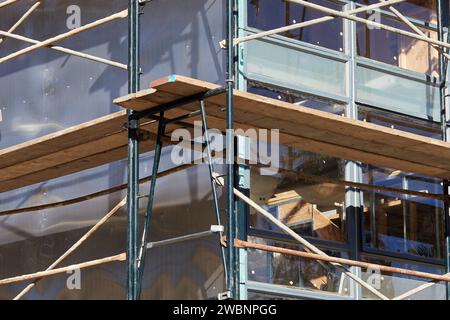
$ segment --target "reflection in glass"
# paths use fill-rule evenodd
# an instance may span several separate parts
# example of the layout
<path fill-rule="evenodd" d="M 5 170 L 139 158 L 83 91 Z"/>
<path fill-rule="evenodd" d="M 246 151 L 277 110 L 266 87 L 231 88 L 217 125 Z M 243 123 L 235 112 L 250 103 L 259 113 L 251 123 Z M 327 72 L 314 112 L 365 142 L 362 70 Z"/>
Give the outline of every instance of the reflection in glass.
<path fill-rule="evenodd" d="M 392 32 L 381 29 L 371 27 L 361 23 L 357 23 L 357 54 L 360 56 L 421 73 L 437 77 L 438 75 L 438 51 L 433 48 L 426 42 L 418 40 Z M 409 27 L 400 21 L 380 15 L 380 23 L 407 31 L 411 31 Z M 437 39 L 437 33 L 429 29 L 419 28 L 430 38 Z M 367 19 L 374 19 L 370 13 L 362 13 L 357 16 Z"/>
<path fill-rule="evenodd" d="M 257 250 L 248 249 L 248 280 L 294 287 L 337 293 L 343 295 L 348 295 L 349 291 L 348 286 L 348 282 L 337 269 L 325 263 L 320 263 L 315 260 Z M 252 237 L 248 241 L 297 250 L 301 250 L 299 246 Z M 327 250 L 325 252 L 330 255 L 344 258 L 348 257 L 346 253 Z"/>
<path fill-rule="evenodd" d="M 364 191 L 364 242 L 366 246 L 387 251 L 431 258 L 442 258 L 444 253 L 444 215 L 442 202 L 434 199 L 403 194 L 399 193 Z M 441 181 L 437 179 L 368 165 L 363 165 L 363 182 L 369 184 L 438 194 L 442 193 Z M 438 124 L 368 108 L 359 107 L 359 116 L 362 120 L 433 138 L 440 139 L 440 133 Z"/>
<path fill-rule="evenodd" d="M 300 5 L 279 0 L 248 0 L 248 4 L 247 8 L 248 14 L 248 26 L 262 30 L 269 30 L 284 26 L 311 20 L 325 16 L 322 12 L 304 7 Z M 328 21 L 298 29 L 288 31 L 280 34 L 287 37 L 339 51 L 343 51 L 343 44 L 342 19 L 338 18 Z M 341 10 L 342 6 L 333 2 L 322 0 L 314 0 L 310 2 L 336 10 Z"/>
<path fill-rule="evenodd" d="M 379 273 L 374 270 L 362 270 L 362 279 L 371 283 L 382 293 L 391 299 L 397 297 L 430 281 L 429 279 L 416 277 L 395 273 L 383 272 Z M 394 267 L 436 274 L 443 274 L 445 269 L 432 266 L 422 265 L 386 259 L 370 257 L 364 257 L 363 260 L 369 262 Z M 405 300 L 445 300 L 445 283 L 436 283 L 436 284 L 426 289 L 408 297 L 405 297 Z M 362 295 L 364 299 L 379 299 L 365 289 L 362 289 Z"/>
<path fill-rule="evenodd" d="M 440 140 L 441 139 L 440 124 L 435 122 L 427 121 L 390 112 L 368 107 L 358 106 L 358 118 L 363 121 L 372 123 L 383 126 L 392 128 L 423 136 Z"/>
<path fill-rule="evenodd" d="M 345 116 L 345 105 L 341 104 L 328 100 L 310 96 L 300 94 L 291 90 L 282 88 L 275 88 L 275 87 L 252 81 L 248 82 L 248 92 L 264 96 L 286 102 L 291 103 L 298 106 L 307 107 L 315 109 L 322 111 L 329 112 L 338 115 Z"/>
<path fill-rule="evenodd" d="M 344 180 L 344 163 L 338 159 L 302 150 L 298 148 L 280 145 L 280 170 L 277 175 L 269 176 L 260 174 L 259 170 L 251 169 L 251 198 L 272 213 L 276 217 L 300 234 L 307 236 L 317 237 L 325 240 L 342 242 L 346 241 L 344 206 L 345 188 L 334 184 L 305 179 L 305 174 L 317 177 L 325 177 Z M 309 98 L 303 98 L 290 92 L 284 92 L 256 86 L 256 84 L 247 90 L 254 93 L 300 105 L 338 114 L 344 115 L 344 106 L 337 104 Z M 251 208 L 250 213 L 250 226 L 254 228 L 279 232 L 278 227 L 266 221 Z"/>
<path fill-rule="evenodd" d="M 364 193 L 364 208 L 365 244 L 370 247 L 398 253 L 404 253 L 432 258 L 442 258 L 444 251 L 444 235 L 443 231 L 444 221 L 443 206 L 441 201 L 402 194 L 396 194 L 385 192 L 368 192 Z M 440 193 L 442 188 L 440 182 L 430 178 L 412 176 L 396 171 L 377 168 L 370 166 L 363 166 L 363 172 L 364 182 L 375 185 L 436 193 Z"/>
<path fill-rule="evenodd" d="M 391 5 L 399 11 L 405 16 L 430 23 L 431 24 L 437 24 L 436 9 L 436 0 L 409 0 L 403 2 Z M 378 0 L 358 0 L 355 2 L 365 5 L 373 4 L 378 2 Z"/>

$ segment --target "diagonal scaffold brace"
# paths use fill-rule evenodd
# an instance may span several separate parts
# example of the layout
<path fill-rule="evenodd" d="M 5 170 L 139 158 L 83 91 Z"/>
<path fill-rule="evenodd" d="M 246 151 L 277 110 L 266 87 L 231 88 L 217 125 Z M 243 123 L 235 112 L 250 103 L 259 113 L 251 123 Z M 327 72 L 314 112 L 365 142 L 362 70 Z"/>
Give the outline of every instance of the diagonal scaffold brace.
<path fill-rule="evenodd" d="M 205 99 L 226 92 L 226 88 L 220 88 L 211 90 L 172 102 L 153 109 L 147 110 L 133 114 L 132 116 L 136 122 L 143 118 L 148 118 L 158 121 L 158 127 L 152 170 L 152 177 L 149 192 L 147 196 L 147 204 L 140 244 L 136 260 L 137 270 L 136 299 L 139 299 L 141 294 L 146 260 L 146 253 L 148 246 L 148 242 L 155 195 L 157 178 L 161 159 L 161 153 L 165 137 L 166 125 L 174 123 L 179 123 L 183 125 L 180 120 L 196 116 L 200 113 L 202 120 L 202 131 L 205 142 L 200 145 L 207 150 L 207 160 L 209 173 L 210 177 L 214 211 L 217 224 L 222 227 L 218 197 L 213 175 L 214 169 L 211 153 L 210 140 L 208 132 L 207 119 L 205 108 Z M 165 112 L 172 109 L 191 103 L 196 101 L 199 101 L 199 110 L 171 119 L 165 117 Z M 225 252 L 222 247 L 222 261 L 224 269 L 225 279 L 228 279 L 227 266 Z M 223 235 L 223 230 L 218 230 L 219 240 Z M 158 117 L 154 113 L 159 113 Z"/>
<path fill-rule="evenodd" d="M 321 250 L 302 237 L 282 222 L 276 218 L 269 212 L 260 206 L 255 202 L 234 187 L 233 191 L 234 195 L 256 210 L 256 211 L 278 227 L 284 232 L 289 235 L 296 240 L 303 246 L 305 250 L 322 256 L 329 257 L 326 253 Z M 362 286 L 379 298 L 383 300 L 391 300 L 380 292 L 374 288 L 369 284 L 353 273 L 340 263 L 330 262 L 331 265 Z M 223 187 L 225 184 L 223 178 L 219 176 L 216 172 L 214 175 L 215 181 L 218 185 Z M 228 244 L 231 240 L 227 239 Z"/>

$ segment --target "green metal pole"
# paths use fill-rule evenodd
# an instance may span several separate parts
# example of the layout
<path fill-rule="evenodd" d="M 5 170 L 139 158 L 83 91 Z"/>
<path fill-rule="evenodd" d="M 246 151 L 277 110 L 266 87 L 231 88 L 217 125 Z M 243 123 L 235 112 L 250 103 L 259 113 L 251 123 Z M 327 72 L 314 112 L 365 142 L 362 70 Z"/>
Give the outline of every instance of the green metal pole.
<path fill-rule="evenodd" d="M 200 110 L 201 114 L 203 131 L 207 150 L 207 159 L 211 185 L 211 189 L 213 197 L 213 201 L 214 211 L 216 216 L 216 220 L 218 225 L 222 225 L 220 214 L 219 202 L 215 183 L 213 179 L 214 167 L 212 159 L 212 152 L 210 144 L 210 139 L 208 131 L 208 127 L 206 113 L 204 100 L 202 99 L 200 102 Z M 228 273 L 226 259 L 225 249 L 221 245 L 221 250 L 222 260 L 224 271 L 225 282 L 228 281 Z M 221 231 L 219 234 L 220 238 L 222 238 L 223 234 Z"/>
<path fill-rule="evenodd" d="M 128 216 L 127 225 L 127 300 L 137 300 L 137 283 L 138 279 L 137 256 L 138 217 L 139 207 L 138 199 L 139 191 L 139 142 L 138 137 L 139 121 L 129 110 L 128 115 L 128 178 L 127 201 Z M 139 0 L 129 0 L 128 37 L 128 90 L 130 94 L 139 91 L 140 81 L 139 44 Z"/>
<path fill-rule="evenodd" d="M 157 178 L 161 156 L 162 147 L 163 147 L 162 137 L 165 131 L 164 112 L 161 112 L 159 122 L 154 156 L 153 163 L 152 172 L 152 176 L 148 198 L 148 202 L 145 217 L 140 249 L 137 261 L 138 261 L 138 278 L 137 295 L 137 299 L 140 299 L 142 285 L 142 281 L 144 272 L 145 265 L 149 231 L 150 227 L 151 217 L 153 209 L 154 198 L 156 187 Z"/>
<path fill-rule="evenodd" d="M 447 78 L 447 72 L 448 62 L 441 52 L 439 56 L 440 93 L 441 117 L 441 121 L 442 139 L 445 141 L 449 141 L 448 128 L 448 115 L 449 113 L 447 99 L 447 91 L 448 91 L 446 82 Z M 437 0 L 438 35 L 438 39 L 441 41 L 449 41 L 448 37 L 449 19 L 449 0 Z M 444 211 L 445 249 L 446 273 L 450 273 L 450 219 L 449 215 L 450 213 L 448 204 L 444 202 Z M 449 182 L 448 180 L 443 180 L 443 193 L 448 195 Z M 450 286 L 448 282 L 446 284 L 446 299 L 449 300 L 450 296 Z M 447 39 L 445 39 L 444 27 L 447 28 Z M 449 51 L 443 48 L 440 50 Z"/>
<path fill-rule="evenodd" d="M 227 35 L 226 64 L 227 102 L 227 115 L 226 120 L 227 124 L 226 141 L 226 185 L 227 207 L 227 216 L 228 220 L 227 229 L 228 269 L 227 288 L 230 294 L 230 298 L 234 299 L 236 290 L 235 263 L 235 254 L 234 243 L 236 223 L 234 200 L 234 180 L 235 175 L 234 168 L 234 153 L 233 114 L 233 107 L 234 71 L 235 67 L 234 62 L 234 47 L 233 43 L 234 37 L 234 0 L 227 0 L 226 7 L 226 31 Z"/>

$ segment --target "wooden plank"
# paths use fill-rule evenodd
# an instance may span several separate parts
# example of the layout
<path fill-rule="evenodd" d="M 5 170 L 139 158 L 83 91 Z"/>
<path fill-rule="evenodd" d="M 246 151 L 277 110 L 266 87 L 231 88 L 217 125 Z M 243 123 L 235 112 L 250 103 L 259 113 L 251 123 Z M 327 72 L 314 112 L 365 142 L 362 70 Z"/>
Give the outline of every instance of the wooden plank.
<path fill-rule="evenodd" d="M 305 124 L 311 127 L 319 128 L 324 131 L 342 135 L 343 134 L 353 137 L 360 137 L 360 133 L 365 137 L 370 137 L 373 142 L 378 142 L 387 133 L 394 139 L 391 144 L 398 147 L 419 145 L 422 143 L 432 146 L 448 146 L 447 143 L 434 139 L 420 136 L 406 132 L 377 125 L 361 121 L 357 121 L 325 112 L 306 107 L 300 106 L 274 99 L 245 92 L 235 90 L 235 109 L 257 114 L 259 119 L 262 115 L 276 121 L 280 120 L 291 121 L 296 124 Z M 220 86 L 202 81 L 181 76 L 176 76 L 175 81 L 173 76 L 169 78 L 152 82 L 152 87 L 160 91 L 175 93 L 179 96 L 179 92 L 186 93 L 187 87 L 191 87 L 193 92 L 198 93 L 200 89 L 209 90 Z M 219 95 L 208 99 L 208 102 L 215 104 L 223 108 L 227 105 L 223 95 Z M 450 160 L 450 149 L 447 153 Z M 361 132 L 357 129 L 364 129 Z M 330 123 L 330 127 L 325 125 Z"/>
<path fill-rule="evenodd" d="M 281 128 L 280 143 L 310 151 L 350 160 L 361 161 L 376 165 L 443 178 L 450 178 L 450 144 L 440 141 L 364 122 L 358 121 L 260 96 L 243 92 L 235 91 L 235 127 L 243 129 Z M 0 150 L 0 192 L 7 191 L 91 168 L 125 158 L 127 154 L 127 131 L 122 127 L 126 122 L 126 111 L 124 110 L 14 146 Z M 125 107 L 143 110 L 219 87 L 215 84 L 179 76 L 170 76 L 152 83 L 153 88 L 117 99 L 115 102 Z M 209 127 L 225 131 L 225 95 L 221 94 L 206 100 Z M 173 118 L 198 109 L 198 103 L 194 102 L 186 106 L 167 111 L 165 117 Z M 155 137 L 157 125 L 155 120 L 148 120 L 140 125 Z M 150 151 L 153 145 L 153 141 L 142 142 L 142 151 Z M 167 135 L 180 126 L 172 123 L 167 129 Z M 191 124 L 195 121 L 200 121 L 198 116 L 183 121 Z"/>
<path fill-rule="evenodd" d="M 3 192 L 59 177 L 77 172 L 122 159 L 127 156 L 127 131 L 123 126 L 126 122 L 126 110 L 115 113 L 38 138 L 0 151 L 0 192 Z M 157 134 L 157 120 L 142 120 L 141 129 L 150 133 L 152 139 Z M 141 143 L 141 152 L 152 150 L 153 141 L 148 141 Z M 175 117 L 187 113 L 182 110 L 172 110 L 166 114 L 170 117 Z M 172 124 L 167 126 L 166 130 L 168 134 L 181 126 Z"/>
<path fill-rule="evenodd" d="M 289 138 L 290 142 L 296 141 L 296 145 L 306 150 L 351 160 L 359 160 L 368 163 L 442 178 L 449 177 L 450 167 L 450 144 L 442 141 L 361 121 L 354 120 L 324 112 L 245 92 L 235 91 L 235 126 L 242 124 L 248 127 L 275 129 L 279 128 L 283 134 Z M 153 82 L 150 86 L 157 91 L 160 101 L 170 102 L 183 97 L 219 87 L 218 85 L 181 76 L 169 76 Z M 207 112 L 209 117 L 213 116 L 220 119 L 225 119 L 225 95 L 221 94 L 207 99 Z M 132 99 L 120 99 L 115 102 L 127 108 L 134 108 Z M 143 110 L 150 105 L 141 104 L 134 110 Z M 192 110 L 194 105 L 182 107 L 186 110 Z M 144 99 L 152 102 L 151 94 Z"/>
<path fill-rule="evenodd" d="M 122 125 L 126 123 L 126 111 L 122 111 L 104 116 L 51 134 L 0 150 L 0 168 L 4 168 L 9 166 L 55 152 L 57 152 L 80 144 L 98 139 L 112 134 L 121 130 Z"/>
<path fill-rule="evenodd" d="M 445 164 L 450 158 L 450 149 L 444 150 L 444 154 L 436 154 L 439 148 L 448 144 L 438 140 L 420 136 L 394 129 L 384 127 L 370 123 L 350 119 L 310 108 L 295 105 L 285 102 L 249 93 L 235 90 L 235 120 L 267 128 L 278 128 L 288 133 L 321 140 L 320 136 L 327 136 L 328 141 L 333 143 L 332 139 L 340 141 L 344 138 L 347 144 L 364 151 L 380 150 L 387 154 L 410 151 L 408 159 L 412 157 L 416 160 L 423 156 L 430 157 L 434 156 L 434 165 Z M 166 82 L 158 81 L 151 84 L 158 91 L 174 92 L 179 93 L 178 88 L 181 87 L 181 92 L 186 92 L 188 86 L 192 87 L 192 91 L 198 93 L 199 88 L 215 89 L 218 85 L 205 83 L 205 82 L 180 76 L 177 76 L 175 83 L 172 78 Z M 222 109 L 226 106 L 224 95 L 218 95 L 207 100 Z M 217 108 L 208 108 L 208 112 L 225 119 L 225 112 L 217 112 Z M 242 113 L 248 114 L 244 120 Z M 389 145 L 385 140 L 389 136 Z M 422 147 L 426 144 L 426 150 Z"/>
<path fill-rule="evenodd" d="M 437 168 L 415 163 L 405 160 L 396 159 L 388 156 L 379 155 L 363 151 L 319 141 L 307 138 L 280 133 L 280 143 L 289 146 L 300 148 L 306 151 L 334 156 L 335 157 L 349 160 L 360 161 L 367 163 L 375 163 L 381 166 L 392 168 L 401 167 L 403 171 L 421 173 L 425 172 L 426 175 L 444 178 L 450 177 L 450 171 L 446 169 Z M 225 123 L 223 119 L 208 115 L 208 124 L 210 128 L 216 128 L 222 131 L 225 131 Z M 236 127 L 246 130 L 252 128 L 260 129 L 258 127 L 238 122 L 235 122 Z M 185 121 L 191 123 L 197 119 L 193 118 Z"/>
<path fill-rule="evenodd" d="M 17 177 L 9 180 L 3 181 L 0 184 L 0 192 L 4 192 L 35 184 L 41 182 L 64 176 L 106 164 L 123 159 L 127 156 L 127 146 L 123 145 L 114 149 L 112 149 L 72 161 L 63 163 L 62 164 L 47 168 L 41 171 L 33 172 L 24 176 Z M 154 145 L 154 141 L 147 141 L 140 144 L 140 153 L 152 150 Z"/>
<path fill-rule="evenodd" d="M 313 210 L 313 231 L 317 233 L 321 239 L 331 241 L 346 242 L 339 227 L 321 212 L 315 208 Z"/>

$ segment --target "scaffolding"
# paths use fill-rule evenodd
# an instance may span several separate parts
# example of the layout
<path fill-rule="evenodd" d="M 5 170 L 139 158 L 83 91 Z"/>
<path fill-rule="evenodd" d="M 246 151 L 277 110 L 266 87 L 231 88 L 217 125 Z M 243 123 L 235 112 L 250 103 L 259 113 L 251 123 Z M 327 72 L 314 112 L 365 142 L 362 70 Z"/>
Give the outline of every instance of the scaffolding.
<path fill-rule="evenodd" d="M 217 233 L 220 245 L 227 290 L 219 295 L 218 299 L 239 299 L 240 271 L 238 248 L 250 248 L 300 257 L 317 261 L 326 268 L 335 268 L 379 298 L 385 300 L 389 298 L 350 270 L 347 266 L 373 269 L 424 278 L 430 281 L 393 299 L 403 299 L 443 281 L 447 284 L 447 299 L 450 292 L 450 229 L 448 183 L 450 176 L 450 144 L 448 140 L 448 111 L 446 77 L 450 46 L 444 34 L 448 11 L 444 9 L 443 0 L 438 0 L 438 40 L 428 37 L 393 6 L 406 0 L 388 0 L 343 12 L 302 0 L 286 0 L 327 14 L 328 16 L 238 38 L 236 0 L 226 0 L 226 39 L 220 43 L 226 54 L 226 67 L 225 84 L 221 86 L 190 78 L 173 75 L 154 81 L 148 89 L 140 90 L 140 17 L 146 5 L 151 6 L 151 1 L 130 0 L 128 9 L 43 41 L 31 39 L 13 33 L 39 5 L 38 1 L 7 31 L 0 31 L 0 43 L 7 37 L 33 44 L 0 59 L 1 64 L 39 49 L 46 48 L 119 68 L 128 71 L 128 95 L 113 101 L 125 110 L 40 138 L 0 151 L 0 193 L 108 163 L 128 156 L 128 180 L 126 184 L 77 198 L 49 204 L 0 212 L 0 216 L 10 215 L 77 203 L 127 188 L 127 197 L 123 199 L 67 251 L 44 271 L 0 280 L 1 285 L 34 280 L 13 299 L 21 299 L 42 278 L 78 268 L 87 268 L 115 261 L 127 261 L 127 298 L 133 300 L 140 299 L 147 252 L 149 248 Z M 443 179 L 444 193 L 440 194 L 393 188 L 290 172 L 300 179 L 322 181 L 365 190 L 381 190 L 413 195 L 443 201 L 445 209 L 446 275 L 440 275 L 340 258 L 331 257 L 301 236 L 241 191 L 236 181 L 238 157 L 235 148 L 235 135 L 230 133 L 235 128 L 281 129 L 281 143 L 332 156 L 418 173 Z M 439 53 L 442 141 L 354 120 L 240 91 L 235 89 L 237 49 L 241 43 L 332 20 L 339 17 L 426 42 Z M 207 149 L 207 161 L 213 199 L 213 209 L 217 224 L 202 233 L 150 243 L 149 236 L 157 178 L 188 168 L 193 165 L 184 165 L 159 173 L 159 164 L 164 143 L 171 144 L 168 134 L 178 128 L 195 129 L 194 119 L 200 117 L 205 140 L 199 144 Z M 112 21 L 128 18 L 128 64 L 124 64 L 55 45 L 55 43 Z M 111 217 L 126 205 L 128 211 L 126 252 L 61 268 L 60 263 L 83 243 Z M 245 230 L 240 230 L 236 205 L 238 200 L 250 207 L 299 243 L 304 252 L 247 242 Z M 214 167 L 208 129 L 210 124 L 226 133 L 226 176 L 218 175 Z M 356 14 L 385 7 L 414 32 L 406 31 L 366 19 L 360 18 Z M 140 179 L 139 167 L 140 153 L 154 149 L 154 159 L 150 176 Z M 227 221 L 226 229 L 221 220 L 217 188 L 225 188 Z M 138 221 L 139 201 L 142 197 L 147 199 L 144 224 L 140 236 Z M 148 195 L 140 194 L 140 184 L 147 181 L 151 183 Z M 0 9 L 17 0 L 0 2 Z M 100 145 L 105 146 L 100 156 L 97 149 Z M 87 138 L 74 141 L 81 134 Z M 357 144 L 356 137 L 363 140 Z"/>

